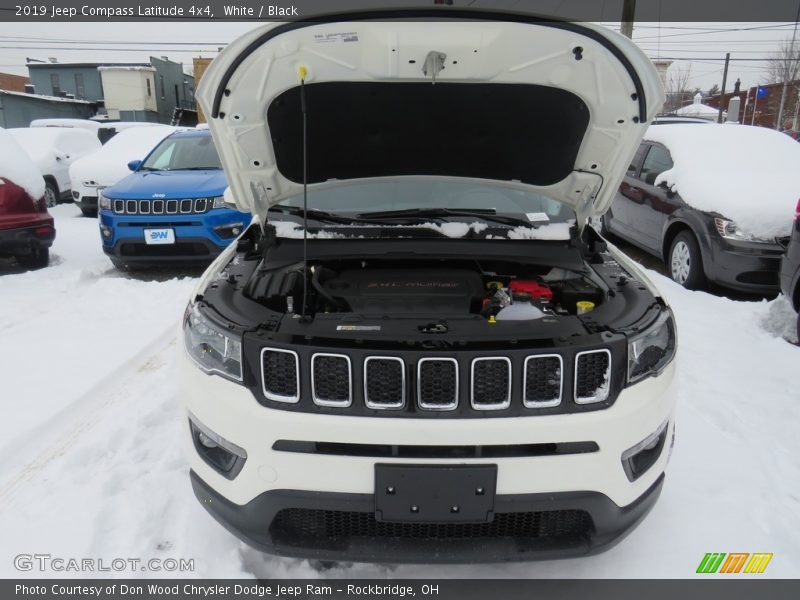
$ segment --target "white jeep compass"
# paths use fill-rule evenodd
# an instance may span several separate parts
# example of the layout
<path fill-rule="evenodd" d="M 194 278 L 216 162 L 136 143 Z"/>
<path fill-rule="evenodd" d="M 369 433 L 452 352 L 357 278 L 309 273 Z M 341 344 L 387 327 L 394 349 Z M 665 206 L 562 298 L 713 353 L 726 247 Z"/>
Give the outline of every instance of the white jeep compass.
<path fill-rule="evenodd" d="M 228 200 L 254 216 L 252 224 L 205 273 L 186 308 L 179 361 L 192 485 L 203 506 L 224 526 L 251 545 L 273 554 L 331 560 L 398 562 L 488 562 L 583 554 L 605 550 L 638 523 L 655 503 L 662 486 L 674 430 L 676 328 L 669 306 L 642 274 L 605 242 L 586 221 L 606 211 L 648 124 L 663 103 L 663 88 L 649 60 L 631 41 L 599 26 L 539 20 L 518 14 L 457 11 L 406 10 L 340 15 L 265 25 L 229 45 L 207 70 L 198 94 L 230 183 Z"/>

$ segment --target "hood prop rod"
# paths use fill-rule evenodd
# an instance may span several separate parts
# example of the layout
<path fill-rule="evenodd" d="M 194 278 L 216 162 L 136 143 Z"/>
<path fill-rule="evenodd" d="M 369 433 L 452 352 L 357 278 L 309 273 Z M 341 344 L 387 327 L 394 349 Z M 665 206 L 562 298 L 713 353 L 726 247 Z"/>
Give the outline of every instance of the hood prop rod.
<path fill-rule="evenodd" d="M 301 65 L 299 69 L 300 85 L 300 98 L 302 118 L 302 141 L 303 185 L 303 293 L 300 322 L 309 323 L 311 319 L 307 313 L 308 271 L 307 238 L 307 125 L 307 109 L 304 82 L 308 72 L 306 65 Z"/>

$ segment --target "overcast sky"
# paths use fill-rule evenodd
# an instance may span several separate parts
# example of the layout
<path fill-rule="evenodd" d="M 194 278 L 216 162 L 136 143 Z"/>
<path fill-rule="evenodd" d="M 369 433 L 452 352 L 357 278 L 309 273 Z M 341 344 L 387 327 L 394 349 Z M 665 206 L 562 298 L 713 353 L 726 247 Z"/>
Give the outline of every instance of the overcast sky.
<path fill-rule="evenodd" d="M 52 56 L 61 62 L 148 62 L 149 56 L 165 56 L 189 66 L 194 56 L 214 57 L 218 48 L 260 24 L 252 22 L 217 22 L 102 23 L 16 23 L 3 23 L 0 32 L 0 71 L 27 76 L 26 58 L 45 60 Z M 690 88 L 698 87 L 706 93 L 714 84 L 721 85 L 725 52 L 731 52 L 732 60 L 726 89 L 731 90 L 736 79 L 741 78 L 743 88 L 763 82 L 764 60 L 776 49 L 782 40 L 791 39 L 794 23 L 723 23 L 636 23 L 633 37 L 651 58 L 688 59 L 676 62 L 671 69 L 691 67 Z M 800 32 L 796 43 L 800 46 Z M 607 26 L 617 28 L 614 23 Z"/>

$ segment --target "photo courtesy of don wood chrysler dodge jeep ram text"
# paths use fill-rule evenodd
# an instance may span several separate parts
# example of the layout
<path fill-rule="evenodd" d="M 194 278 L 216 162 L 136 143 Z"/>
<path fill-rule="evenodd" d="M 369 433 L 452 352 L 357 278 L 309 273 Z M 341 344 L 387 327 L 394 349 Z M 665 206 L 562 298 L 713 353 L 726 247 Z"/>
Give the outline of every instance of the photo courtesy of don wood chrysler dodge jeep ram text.
<path fill-rule="evenodd" d="M 416 20 L 393 20 L 394 12 L 339 15 L 263 26 L 226 47 L 206 72 L 198 93 L 229 182 L 228 200 L 254 216 L 251 226 L 205 271 L 184 313 L 179 361 L 186 442 L 195 494 L 215 519 L 249 544 L 276 555 L 379 562 L 491 562 L 586 554 L 608 548 L 643 519 L 660 494 L 674 434 L 676 328 L 672 312 L 659 293 L 629 261 L 608 246 L 585 222 L 607 210 L 647 125 L 663 104 L 663 88 L 649 60 L 631 41 L 597 25 L 539 21 L 509 13 L 447 11 L 459 20 L 423 20 L 434 13 L 421 9 Z"/>

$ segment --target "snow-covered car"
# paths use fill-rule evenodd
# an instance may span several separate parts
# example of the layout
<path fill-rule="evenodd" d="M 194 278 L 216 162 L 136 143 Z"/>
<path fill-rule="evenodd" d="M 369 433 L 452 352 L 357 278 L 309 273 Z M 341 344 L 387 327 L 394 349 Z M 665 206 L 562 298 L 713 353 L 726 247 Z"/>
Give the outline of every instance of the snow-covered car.
<path fill-rule="evenodd" d="M 71 190 L 69 168 L 75 161 L 101 147 L 100 142 L 94 133 L 82 128 L 48 127 L 38 127 L 36 128 L 13 128 L 7 130 L 39 169 L 44 178 L 46 187 L 44 196 L 48 207 L 54 206 L 62 199 L 69 199 Z"/>
<path fill-rule="evenodd" d="M 598 552 L 612 545 L 644 517 L 660 494 L 674 434 L 676 327 L 665 299 L 627 258 L 607 246 L 586 220 L 606 211 L 647 126 L 664 101 L 664 91 L 652 63 L 630 40 L 598 25 L 533 20 L 521 15 L 467 11 L 460 20 L 395 20 L 386 12 L 266 25 L 227 45 L 206 71 L 198 93 L 230 184 L 229 200 L 254 215 L 254 222 L 202 276 L 185 311 L 178 362 L 188 460 L 195 494 L 212 516 L 247 542 L 271 554 L 378 562 L 491 562 Z M 423 19 L 442 12 L 401 13 Z"/>
<path fill-rule="evenodd" d="M 700 289 L 710 281 L 729 288 L 753 293 L 777 293 L 779 289 L 778 272 L 780 260 L 785 248 L 795 202 L 800 194 L 800 146 L 788 137 L 770 129 L 731 124 L 710 124 L 702 126 L 675 123 L 651 126 L 630 165 L 611 208 L 602 218 L 603 229 L 664 260 L 672 279 L 690 289 Z"/>
<path fill-rule="evenodd" d="M 109 187 L 131 174 L 128 164 L 132 161 L 144 159 L 160 141 L 176 131 L 175 127 L 164 125 L 138 128 L 127 128 L 121 131 L 96 151 L 76 161 L 70 167 L 69 174 L 74 202 L 78 205 L 85 216 L 97 216 L 98 193 L 105 187 Z"/>
<path fill-rule="evenodd" d="M 29 268 L 38 268 L 46 266 L 49 261 L 49 251 L 56 234 L 53 218 L 49 215 L 44 197 L 45 193 L 45 182 L 37 168 L 7 130 L 0 128 L 0 258 L 14 257 L 21 266 Z"/>
<path fill-rule="evenodd" d="M 791 303 L 794 310 L 798 313 L 797 328 L 798 343 L 800 343 L 800 200 L 798 200 L 795 210 L 794 220 L 791 237 L 787 247 L 786 252 L 781 261 L 780 276 L 781 286 L 782 292 Z"/>
<path fill-rule="evenodd" d="M 160 124 L 156 123 L 137 121 L 117 121 L 82 119 L 58 118 L 45 118 L 32 121 L 29 126 L 32 128 L 37 127 L 51 127 L 74 128 L 86 129 L 96 135 L 101 144 L 105 144 L 118 133 L 127 129 L 133 128 L 159 126 Z"/>

